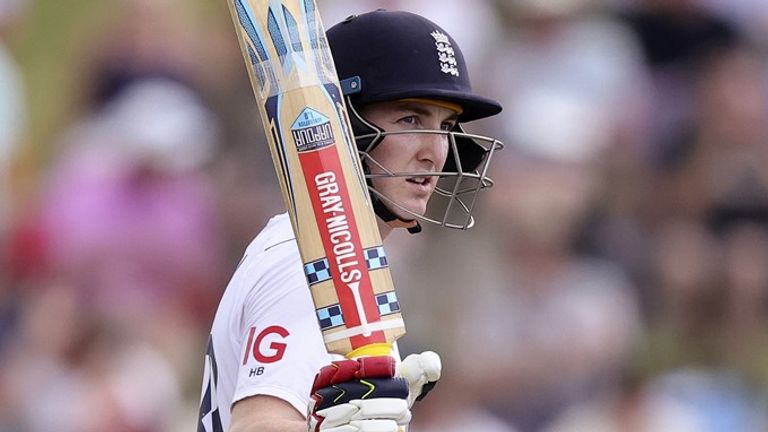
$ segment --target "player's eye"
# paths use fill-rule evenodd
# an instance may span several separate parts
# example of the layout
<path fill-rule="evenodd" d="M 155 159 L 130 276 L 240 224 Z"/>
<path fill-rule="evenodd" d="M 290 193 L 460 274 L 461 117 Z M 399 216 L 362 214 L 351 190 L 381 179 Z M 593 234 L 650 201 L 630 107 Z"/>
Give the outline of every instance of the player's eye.
<path fill-rule="evenodd" d="M 417 120 L 416 116 L 410 115 L 412 116 L 406 116 L 399 119 L 398 122 L 404 124 L 412 126 L 417 124 Z"/>
<path fill-rule="evenodd" d="M 446 121 L 441 124 L 441 130 L 448 131 L 452 130 L 455 127 L 456 123 L 452 121 Z"/>

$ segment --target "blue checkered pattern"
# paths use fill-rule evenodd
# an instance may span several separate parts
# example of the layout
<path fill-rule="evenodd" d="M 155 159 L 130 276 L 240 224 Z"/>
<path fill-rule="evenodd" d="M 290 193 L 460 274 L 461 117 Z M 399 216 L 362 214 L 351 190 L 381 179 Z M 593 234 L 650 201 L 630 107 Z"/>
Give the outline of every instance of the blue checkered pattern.
<path fill-rule="evenodd" d="M 367 264 L 369 270 L 374 270 L 387 267 L 388 265 L 388 261 L 383 247 L 380 246 L 364 250 L 365 257 Z"/>
<path fill-rule="evenodd" d="M 378 294 L 376 300 L 379 310 L 380 315 L 382 316 L 398 312 L 400 311 L 400 306 L 394 291 Z"/>
<path fill-rule="evenodd" d="M 338 326 L 343 325 L 344 321 L 340 305 L 337 304 L 316 310 L 317 315 L 321 330 L 324 330 Z"/>
<path fill-rule="evenodd" d="M 330 267 L 327 258 L 321 259 L 304 265 L 305 274 L 309 285 L 311 285 L 325 281 L 331 279 Z"/>

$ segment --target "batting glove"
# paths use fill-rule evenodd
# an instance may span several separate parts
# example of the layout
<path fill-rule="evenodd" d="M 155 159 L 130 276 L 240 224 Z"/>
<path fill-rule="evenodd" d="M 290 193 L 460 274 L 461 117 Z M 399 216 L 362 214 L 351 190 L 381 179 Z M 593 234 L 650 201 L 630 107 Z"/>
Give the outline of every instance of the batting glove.
<path fill-rule="evenodd" d="M 442 365 L 439 355 L 431 351 L 427 351 L 420 354 L 410 354 L 397 366 L 397 375 L 405 378 L 408 382 L 409 387 L 408 406 L 412 407 L 415 402 L 423 399 L 434 387 L 441 376 Z"/>
<path fill-rule="evenodd" d="M 412 420 L 408 402 L 409 384 L 405 378 L 395 376 L 396 368 L 394 359 L 390 357 L 368 357 L 355 360 L 337 361 L 321 369 L 314 381 L 307 419 L 309 432 L 400 432 Z"/>

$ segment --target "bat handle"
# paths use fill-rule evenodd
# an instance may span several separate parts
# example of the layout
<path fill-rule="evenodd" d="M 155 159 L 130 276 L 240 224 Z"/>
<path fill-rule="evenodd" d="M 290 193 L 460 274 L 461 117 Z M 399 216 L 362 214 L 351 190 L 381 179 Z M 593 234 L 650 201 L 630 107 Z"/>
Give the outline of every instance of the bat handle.
<path fill-rule="evenodd" d="M 346 354 L 346 358 L 353 359 L 362 357 L 383 356 L 393 356 L 393 347 L 391 343 L 372 343 L 358 348 Z"/>
<path fill-rule="evenodd" d="M 393 343 L 372 343 L 358 348 L 345 355 L 349 359 L 354 359 L 362 357 L 383 356 L 388 356 L 393 357 Z M 408 428 L 405 426 L 400 426 L 397 432 L 407 432 Z M 399 362 L 400 358 L 396 358 L 394 361 Z"/>

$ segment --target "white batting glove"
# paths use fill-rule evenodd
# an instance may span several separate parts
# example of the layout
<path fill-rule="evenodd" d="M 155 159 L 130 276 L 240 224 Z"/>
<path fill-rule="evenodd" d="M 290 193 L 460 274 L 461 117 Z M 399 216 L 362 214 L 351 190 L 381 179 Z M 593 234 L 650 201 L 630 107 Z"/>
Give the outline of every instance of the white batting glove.
<path fill-rule="evenodd" d="M 412 419 L 408 403 L 409 383 L 405 378 L 395 376 L 395 360 L 391 357 L 368 357 L 355 360 L 336 361 L 320 370 L 315 379 L 312 390 L 311 400 L 308 408 L 307 423 L 309 432 L 402 432 Z"/>
<path fill-rule="evenodd" d="M 423 399 L 426 395 L 435 385 L 441 376 L 442 365 L 440 357 L 437 353 L 430 351 L 426 351 L 420 354 L 410 354 L 397 366 L 397 375 L 404 378 L 408 381 L 409 387 L 408 406 L 412 407 L 415 402 Z"/>
<path fill-rule="evenodd" d="M 411 414 L 406 400 L 394 398 L 379 398 L 367 400 L 354 400 L 340 405 L 336 405 L 326 409 L 317 411 L 315 414 L 323 419 L 320 423 L 319 428 L 309 429 L 325 432 L 397 432 L 411 421 Z"/>

